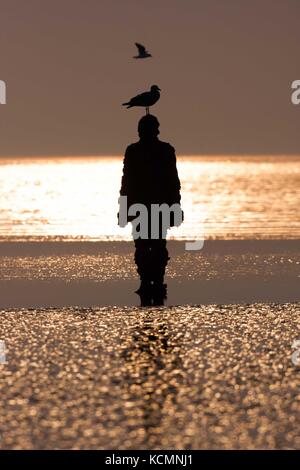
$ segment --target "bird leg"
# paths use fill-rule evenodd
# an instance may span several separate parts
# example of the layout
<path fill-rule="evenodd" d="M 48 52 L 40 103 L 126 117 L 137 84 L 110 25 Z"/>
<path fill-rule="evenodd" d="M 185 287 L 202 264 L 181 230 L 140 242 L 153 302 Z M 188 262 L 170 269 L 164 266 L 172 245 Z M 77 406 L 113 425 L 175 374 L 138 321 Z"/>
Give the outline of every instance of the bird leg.
<path fill-rule="evenodd" d="M 146 115 L 149 114 L 149 107 L 146 107 Z"/>

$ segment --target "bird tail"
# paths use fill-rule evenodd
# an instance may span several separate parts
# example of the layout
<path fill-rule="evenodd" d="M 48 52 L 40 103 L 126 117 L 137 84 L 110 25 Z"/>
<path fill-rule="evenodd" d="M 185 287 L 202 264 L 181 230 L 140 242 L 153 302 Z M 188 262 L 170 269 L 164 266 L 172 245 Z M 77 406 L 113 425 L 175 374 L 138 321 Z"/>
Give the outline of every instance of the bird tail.
<path fill-rule="evenodd" d="M 122 103 L 122 106 L 127 106 L 127 108 L 130 108 L 131 106 L 130 102 L 125 102 L 127 103 Z"/>

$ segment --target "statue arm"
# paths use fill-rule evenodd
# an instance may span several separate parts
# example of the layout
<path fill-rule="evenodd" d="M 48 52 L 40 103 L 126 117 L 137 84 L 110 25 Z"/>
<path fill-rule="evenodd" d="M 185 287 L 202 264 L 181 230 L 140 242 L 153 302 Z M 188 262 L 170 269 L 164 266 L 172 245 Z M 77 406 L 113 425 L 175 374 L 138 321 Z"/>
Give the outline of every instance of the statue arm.
<path fill-rule="evenodd" d="M 181 198 L 180 190 L 181 188 L 180 180 L 179 180 L 176 162 L 176 157 L 175 150 L 172 146 L 171 148 L 170 155 L 170 181 L 169 179 L 170 199 L 172 204 L 176 203 L 180 204 Z"/>
<path fill-rule="evenodd" d="M 121 183 L 120 195 L 124 196 L 128 196 L 129 188 L 129 158 L 130 152 L 129 147 L 127 147 L 123 161 L 123 171 Z"/>

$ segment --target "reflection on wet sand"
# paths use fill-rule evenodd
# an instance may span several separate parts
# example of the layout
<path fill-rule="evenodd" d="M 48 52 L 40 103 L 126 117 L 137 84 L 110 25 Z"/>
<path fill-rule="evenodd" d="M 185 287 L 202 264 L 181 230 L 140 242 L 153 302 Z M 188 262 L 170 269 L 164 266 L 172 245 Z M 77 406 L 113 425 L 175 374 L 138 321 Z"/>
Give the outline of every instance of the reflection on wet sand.
<path fill-rule="evenodd" d="M 129 390 L 135 390 L 135 397 L 142 400 L 141 406 L 142 418 L 141 424 L 144 430 L 144 443 L 145 447 L 157 437 L 157 432 L 161 427 L 164 414 L 164 410 L 168 407 L 168 401 L 176 402 L 176 396 L 178 388 L 168 382 L 166 364 L 168 365 L 168 370 L 179 370 L 182 366 L 178 352 L 175 347 L 170 341 L 170 335 L 168 327 L 168 323 L 162 320 L 158 321 L 150 317 L 145 317 L 137 329 L 132 335 L 132 348 L 123 351 L 122 357 L 125 359 L 125 369 L 129 372 L 124 378 Z M 162 374 L 162 370 L 166 375 Z"/>

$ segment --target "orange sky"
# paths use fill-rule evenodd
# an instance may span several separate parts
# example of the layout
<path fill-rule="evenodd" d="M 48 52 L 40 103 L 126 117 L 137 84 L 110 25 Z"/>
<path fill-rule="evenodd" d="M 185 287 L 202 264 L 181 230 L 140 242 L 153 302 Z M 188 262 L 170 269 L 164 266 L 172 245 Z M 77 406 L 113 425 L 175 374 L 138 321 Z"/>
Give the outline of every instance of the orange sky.
<path fill-rule="evenodd" d="M 7 105 L 0 105 L 0 155 L 38 155 L 121 154 L 128 143 L 136 139 L 136 124 L 143 111 L 139 109 L 124 110 L 120 104 L 137 93 L 148 89 L 151 84 L 158 84 L 162 90 L 161 101 L 151 110 L 161 120 L 161 138 L 171 142 L 180 154 L 223 153 L 300 153 L 300 107 L 291 105 L 291 81 L 300 78 L 300 0 L 115 0 L 0 0 L 0 79 L 5 80 L 7 87 Z M 131 58 L 135 53 L 134 41 L 144 42 L 154 56 L 145 61 L 135 61 Z"/>

